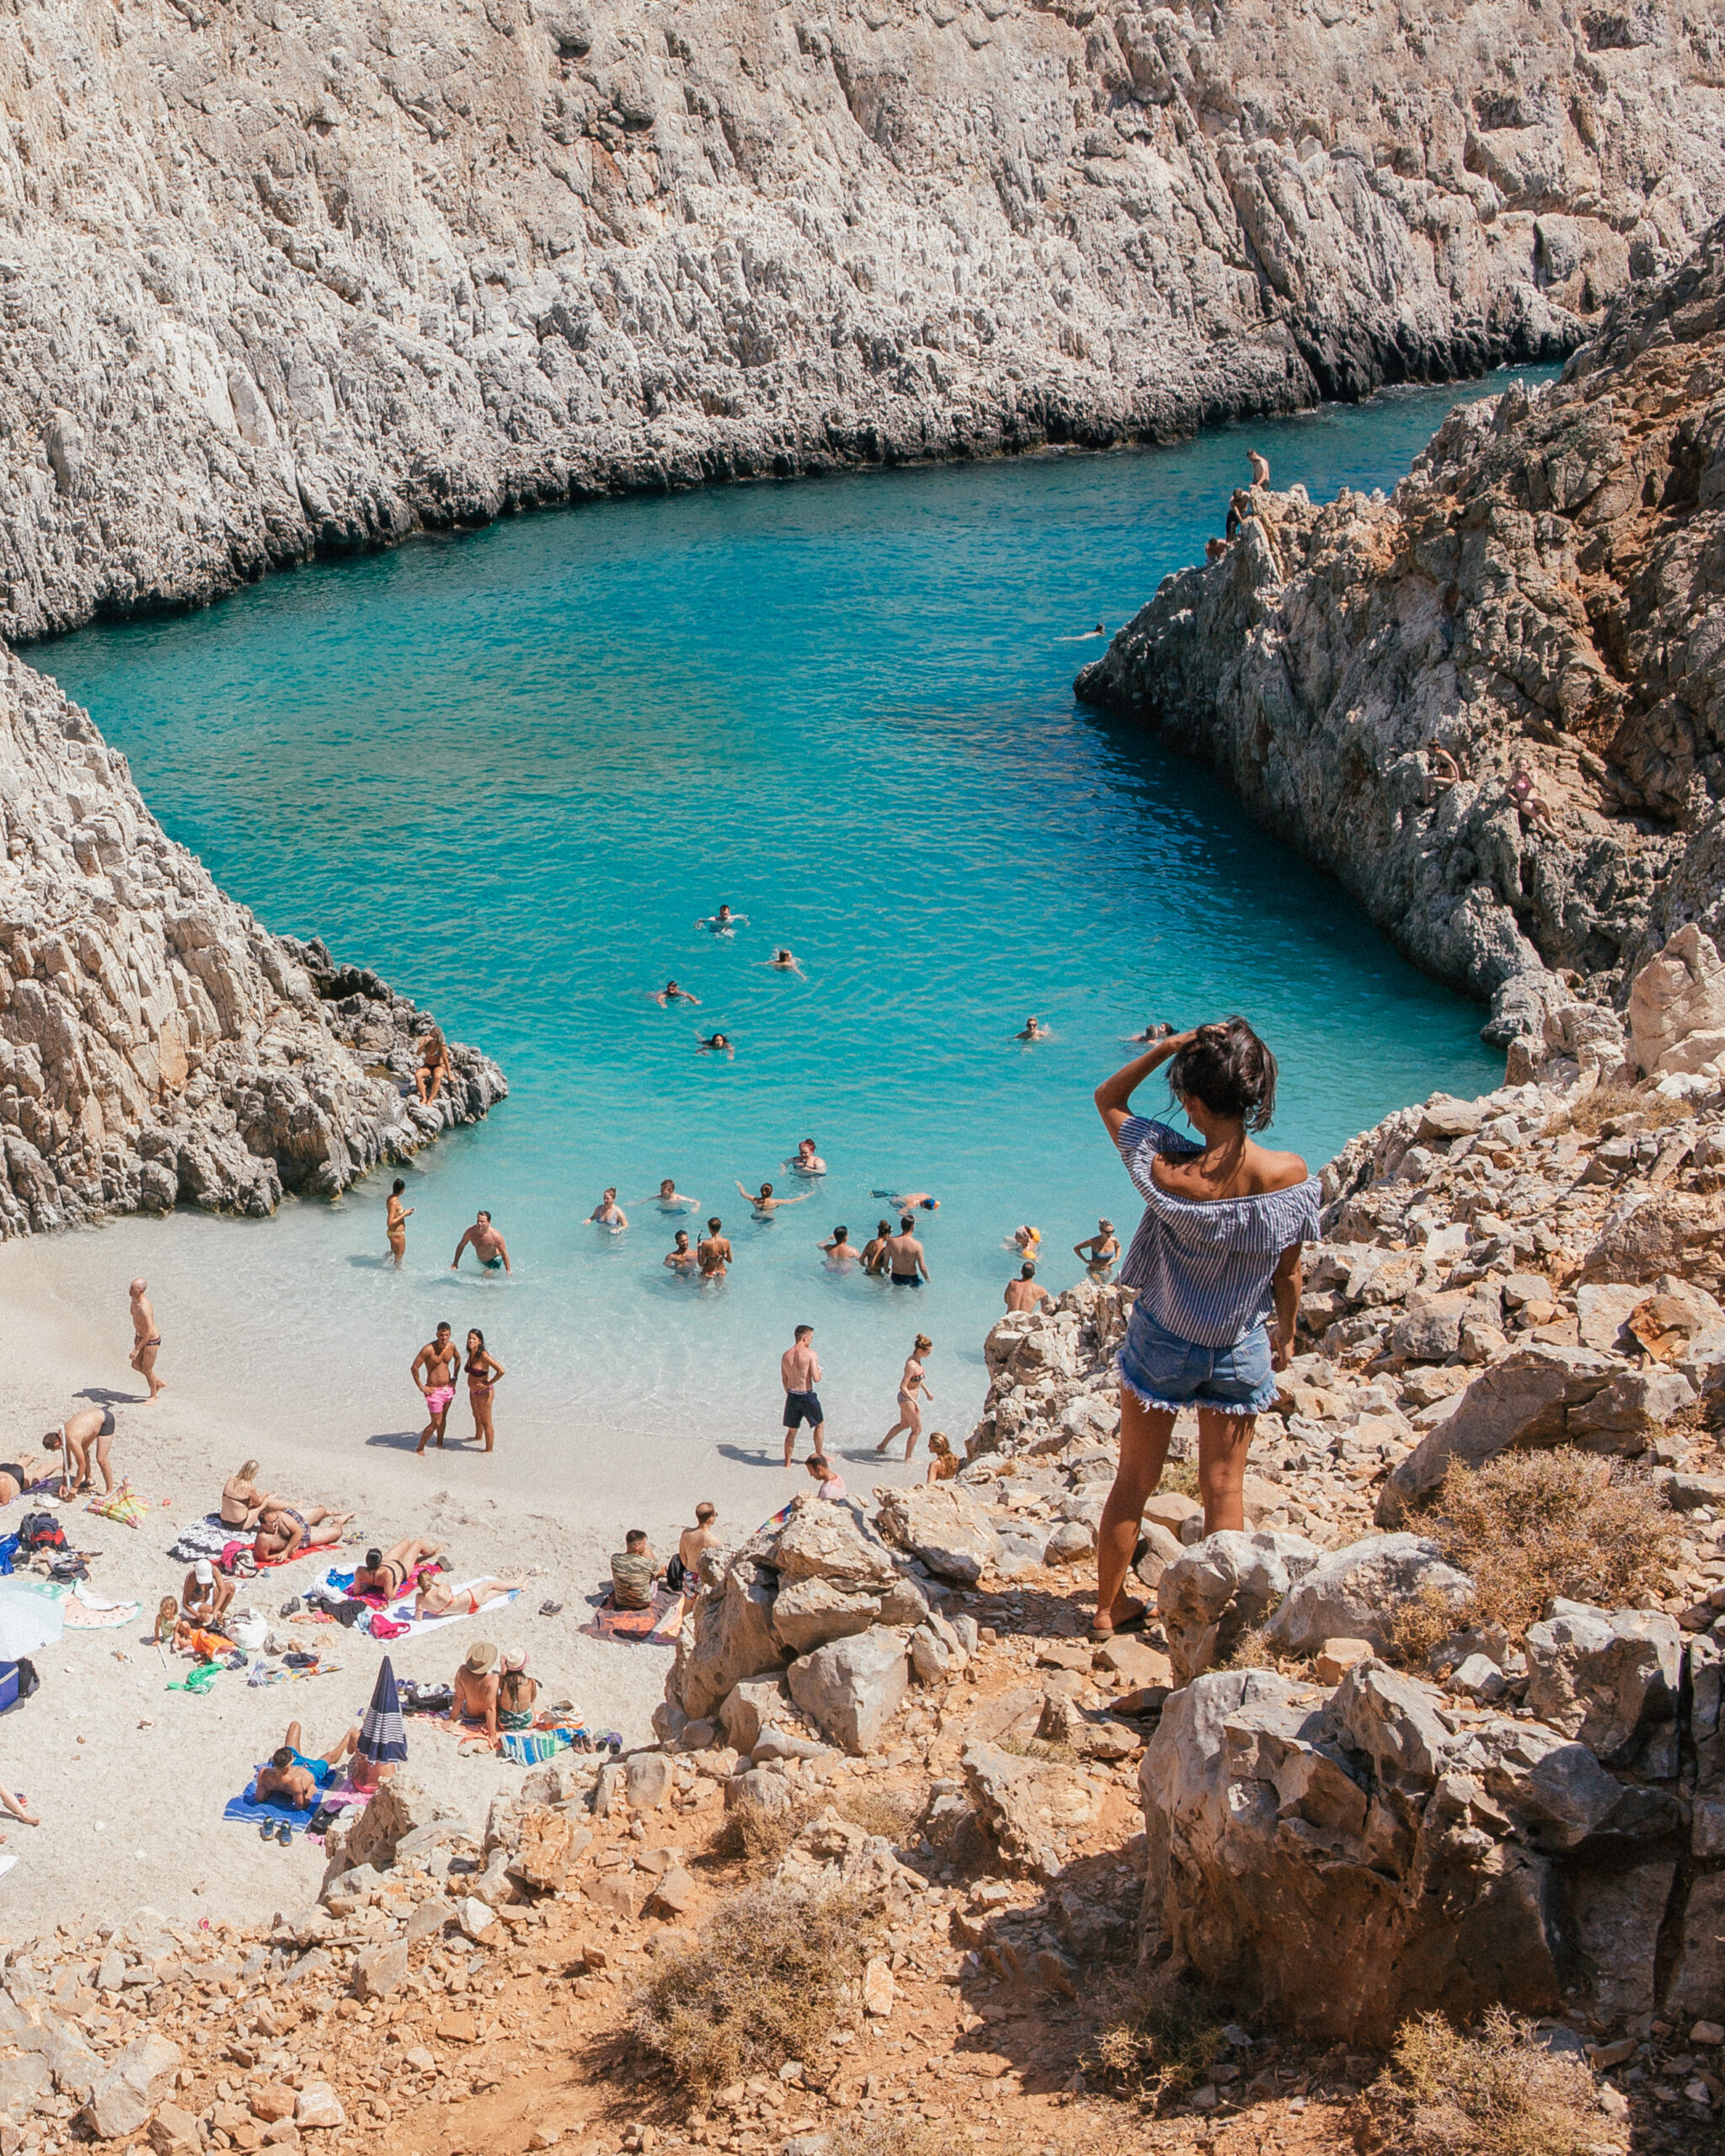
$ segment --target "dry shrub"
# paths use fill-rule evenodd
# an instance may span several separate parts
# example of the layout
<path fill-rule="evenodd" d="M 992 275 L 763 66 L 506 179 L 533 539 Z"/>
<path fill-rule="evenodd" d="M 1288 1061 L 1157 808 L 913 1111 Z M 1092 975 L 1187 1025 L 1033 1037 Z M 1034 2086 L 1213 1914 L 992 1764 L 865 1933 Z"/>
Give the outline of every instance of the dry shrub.
<path fill-rule="evenodd" d="M 708 2091 L 761 2072 L 775 2074 L 783 2060 L 817 2057 L 861 1977 L 877 1924 L 867 1897 L 846 1892 L 806 1894 L 782 1887 L 761 1887 L 739 1895 L 723 1905 L 696 1945 L 664 1956 L 634 2006 L 636 2035 L 695 2090 Z"/>
<path fill-rule="evenodd" d="M 1157 1970 L 1128 1979 L 1104 2013 L 1096 2035 L 1079 2064 L 1103 2085 L 1153 2104 L 1166 2096 L 1182 2096 L 1204 2084 L 1227 2045 L 1223 2029 L 1228 2017 L 1211 1991 L 1199 1983 Z"/>
<path fill-rule="evenodd" d="M 895 1844 L 901 1844 L 916 1837 L 927 1804 L 927 1797 L 913 1790 L 884 1788 L 868 1782 L 852 1783 L 835 1797 L 834 1806 L 842 1818 Z"/>
<path fill-rule="evenodd" d="M 1197 1459 L 1175 1457 L 1171 1454 L 1166 1460 L 1156 1485 L 1158 1492 L 1185 1496 L 1199 1502 L 1202 1501 Z"/>
<path fill-rule="evenodd" d="M 1571 1107 L 1557 1112 L 1546 1125 L 1546 1134 L 1557 1135 L 1568 1132 L 1596 1137 L 1607 1123 L 1632 1115 L 1641 1117 L 1644 1129 L 1658 1129 L 1685 1119 L 1693 1111 L 1687 1104 L 1674 1102 L 1649 1087 L 1643 1088 L 1621 1082 L 1602 1084 Z"/>
<path fill-rule="evenodd" d="M 1498 2007 L 1490 2010 L 1478 2035 L 1461 2036 L 1435 2013 L 1407 2023 L 1401 2032 L 1393 2063 L 1361 2100 L 1363 2132 L 1356 2144 L 1395 2152 L 1397 2156 L 1588 2156 L 1603 2137 L 1593 2074 L 1579 2058 L 1553 2057 L 1535 2041 L 1532 2030 Z"/>
<path fill-rule="evenodd" d="M 1568 1447 L 1549 1450 L 1504 1452 L 1475 1470 L 1452 1463 L 1422 1525 L 1450 1561 L 1471 1575 L 1477 1588 L 1468 1620 L 1499 1622 L 1516 1638 L 1542 1618 L 1553 1596 L 1614 1607 L 1631 1601 L 1675 1560 L 1680 1545 L 1669 1517 L 1647 1486 L 1612 1483 L 1610 1462 Z"/>
<path fill-rule="evenodd" d="M 1459 1628 L 1461 1620 L 1451 1599 L 1429 1584 L 1392 1609 L 1386 1628 L 1390 1657 L 1404 1666 L 1418 1667 L 1424 1665 L 1434 1650 Z M 1476 1604 L 1467 1613 L 1469 1620 L 1487 1614 Z"/>
<path fill-rule="evenodd" d="M 741 1860 L 756 1865 L 777 1863 L 811 1817 L 804 1806 L 766 1806 L 751 1797 L 743 1797 L 728 1809 L 710 1845 L 713 1855 Z"/>
<path fill-rule="evenodd" d="M 831 2156 L 951 2156 L 953 2143 L 950 2135 L 916 2119 L 870 2121 L 852 2115 L 842 2121 L 831 2141 Z"/>

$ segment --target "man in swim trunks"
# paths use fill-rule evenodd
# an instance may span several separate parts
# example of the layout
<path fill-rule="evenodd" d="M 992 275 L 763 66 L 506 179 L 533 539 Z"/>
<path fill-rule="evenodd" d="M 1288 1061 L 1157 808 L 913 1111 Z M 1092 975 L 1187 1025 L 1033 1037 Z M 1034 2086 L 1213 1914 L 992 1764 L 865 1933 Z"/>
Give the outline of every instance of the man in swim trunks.
<path fill-rule="evenodd" d="M 92 1486 L 91 1451 L 103 1474 L 104 1495 L 115 1488 L 109 1456 L 109 1442 L 115 1433 L 115 1423 L 112 1408 L 104 1406 L 83 1408 L 68 1416 L 57 1430 L 45 1433 L 44 1443 L 50 1448 L 61 1450 L 62 1476 L 59 1494 L 62 1501 Z"/>
<path fill-rule="evenodd" d="M 428 1441 L 435 1435 L 439 1449 L 444 1446 L 446 1418 L 454 1398 L 462 1353 L 453 1342 L 451 1326 L 446 1321 L 437 1324 L 434 1341 L 421 1348 L 412 1365 L 411 1376 L 424 1396 L 430 1419 L 420 1435 L 415 1455 L 424 1454 Z"/>
<path fill-rule="evenodd" d="M 1048 1291 L 1035 1281 L 1035 1265 L 1028 1262 L 1023 1266 L 1018 1278 L 1008 1283 L 1004 1292 L 1005 1306 L 1009 1312 L 1033 1310 L 1040 1304 L 1049 1299 Z"/>
<path fill-rule="evenodd" d="M 822 1377 L 819 1360 L 812 1344 L 814 1327 L 804 1323 L 795 1327 L 793 1347 L 782 1356 L 781 1375 L 785 1397 L 783 1411 L 784 1465 L 792 1465 L 797 1432 L 804 1421 L 808 1422 L 815 1454 L 824 1454 L 824 1412 L 814 1389 Z"/>
<path fill-rule="evenodd" d="M 590 1222 L 604 1227 L 614 1233 L 622 1233 L 628 1225 L 627 1214 L 617 1202 L 616 1187 L 609 1187 L 604 1193 L 600 1202 L 589 1216 Z"/>
<path fill-rule="evenodd" d="M 701 1501 L 696 1508 L 696 1526 L 682 1530 L 679 1540 L 678 1554 L 684 1569 L 684 1594 L 691 1597 L 698 1590 L 700 1559 L 706 1550 L 721 1546 L 723 1539 L 716 1526 L 717 1508 L 709 1501 Z"/>
<path fill-rule="evenodd" d="M 513 1273 L 505 1240 L 493 1226 L 491 1213 L 482 1209 L 478 1213 L 475 1223 L 464 1232 L 451 1262 L 451 1270 L 458 1269 L 464 1250 L 471 1244 L 483 1269 L 494 1273 L 499 1270 Z"/>
<path fill-rule="evenodd" d="M 302 1550 L 327 1547 L 339 1541 L 342 1529 L 352 1520 L 354 1514 L 336 1514 L 322 1507 L 311 1507 L 302 1510 L 277 1502 L 266 1507 L 259 1518 L 254 1540 L 254 1556 L 260 1562 L 282 1560 L 296 1555 Z"/>
<path fill-rule="evenodd" d="M 883 1269 L 886 1244 L 891 1234 L 891 1225 L 889 1220 L 882 1219 L 878 1222 L 876 1235 L 864 1245 L 862 1255 L 865 1272 L 879 1274 Z"/>
<path fill-rule="evenodd" d="M 689 992 L 683 990 L 674 979 L 668 981 L 664 990 L 654 998 L 663 1007 L 668 1007 L 680 1001 L 698 1007 L 700 1000 Z"/>
<path fill-rule="evenodd" d="M 218 1577 L 211 1561 L 200 1558 L 184 1577 L 180 1600 L 180 1614 L 190 1624 L 217 1630 L 237 1591 L 234 1580 Z"/>
<path fill-rule="evenodd" d="M 403 1259 L 406 1246 L 405 1222 L 414 1209 L 405 1209 L 401 1201 L 406 1187 L 404 1179 L 396 1178 L 393 1182 L 387 1203 L 387 1239 L 394 1265 L 398 1268 Z"/>
<path fill-rule="evenodd" d="M 475 1641 L 455 1673 L 451 1717 L 457 1721 L 483 1729 L 486 1734 L 494 1738 L 497 1734 L 496 1709 L 499 1679 L 496 1647 L 490 1642 Z"/>
<path fill-rule="evenodd" d="M 885 1199 L 901 1213 L 921 1209 L 932 1211 L 939 1209 L 940 1201 L 927 1192 L 915 1192 L 905 1193 L 895 1193 L 884 1189 L 876 1189 L 870 1193 L 879 1198 Z M 886 1232 L 886 1224 L 882 1223 L 883 1232 Z"/>
<path fill-rule="evenodd" d="M 858 1253 L 848 1240 L 848 1228 L 841 1225 L 835 1227 L 830 1240 L 819 1246 L 826 1255 L 829 1266 L 836 1270 L 845 1270 L 857 1259 Z"/>
<path fill-rule="evenodd" d="M 487 1577 L 454 1590 L 436 1577 L 424 1581 L 418 1590 L 414 1613 L 415 1618 L 440 1618 L 451 1615 L 473 1615 L 488 1602 L 498 1595 L 520 1592 L 526 1584 L 526 1577 L 510 1579 Z"/>
<path fill-rule="evenodd" d="M 722 1222 L 717 1215 L 708 1220 L 708 1235 L 697 1247 L 701 1274 L 703 1279 L 722 1279 L 725 1277 L 733 1257 L 731 1242 L 722 1232 Z"/>
<path fill-rule="evenodd" d="M 359 1732 L 350 1727 L 337 1744 L 323 1755 L 304 1755 L 301 1750 L 302 1728 L 298 1720 L 289 1724 L 283 1743 L 258 1774 L 254 1801 L 272 1801 L 308 1812 L 315 1809 L 323 1791 L 340 1780 L 340 1763 L 356 1749 Z"/>
<path fill-rule="evenodd" d="M 353 1587 L 355 1595 L 377 1594 L 393 1603 L 404 1591 L 420 1567 L 441 1554 L 446 1545 L 417 1538 L 405 1538 L 384 1553 L 375 1548 L 367 1551 L 365 1565 L 356 1569 Z"/>
<path fill-rule="evenodd" d="M 920 1288 L 929 1278 L 923 1247 L 914 1234 L 914 1216 L 907 1212 L 900 1219 L 899 1234 L 888 1239 L 882 1251 L 882 1262 L 892 1285 Z"/>
<path fill-rule="evenodd" d="M 152 1304 L 147 1294 L 146 1280 L 141 1276 L 130 1283 L 131 1311 L 135 1333 L 135 1343 L 129 1365 L 146 1380 L 149 1388 L 148 1400 L 152 1402 L 166 1387 L 155 1374 L 157 1358 L 162 1342 Z"/>
<path fill-rule="evenodd" d="M 690 1237 L 687 1230 L 681 1230 L 676 1232 L 673 1250 L 662 1260 L 665 1268 L 671 1270 L 680 1277 L 686 1277 L 697 1270 L 701 1262 L 698 1253 L 690 1246 Z"/>

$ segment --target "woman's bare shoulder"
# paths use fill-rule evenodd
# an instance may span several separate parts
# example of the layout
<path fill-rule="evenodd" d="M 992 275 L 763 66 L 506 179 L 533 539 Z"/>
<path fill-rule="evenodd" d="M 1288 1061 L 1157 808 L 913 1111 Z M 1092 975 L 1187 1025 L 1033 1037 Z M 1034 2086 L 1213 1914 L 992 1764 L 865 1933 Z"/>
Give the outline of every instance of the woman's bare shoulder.
<path fill-rule="evenodd" d="M 1309 1179 L 1310 1171 L 1305 1159 L 1295 1153 L 1261 1149 L 1258 1166 L 1264 1195 L 1295 1187 Z"/>

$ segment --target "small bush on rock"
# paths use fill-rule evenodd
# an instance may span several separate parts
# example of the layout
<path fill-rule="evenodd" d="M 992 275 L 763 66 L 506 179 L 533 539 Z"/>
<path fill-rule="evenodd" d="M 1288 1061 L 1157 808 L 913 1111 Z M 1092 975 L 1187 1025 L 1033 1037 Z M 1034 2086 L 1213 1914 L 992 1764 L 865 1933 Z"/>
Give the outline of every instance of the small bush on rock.
<path fill-rule="evenodd" d="M 1653 1130 L 1684 1120 L 1693 1110 L 1648 1088 L 1619 1082 L 1601 1085 L 1572 1107 L 1559 1111 L 1546 1125 L 1548 1134 L 1561 1134 L 1570 1130 L 1586 1136 L 1597 1136 L 1608 1122 L 1632 1115 L 1641 1118 L 1643 1127 Z"/>
<path fill-rule="evenodd" d="M 695 2089 L 704 2092 L 762 2072 L 776 2075 L 784 2060 L 819 2057 L 862 1978 L 874 1930 L 874 1911 L 866 1897 L 849 1893 L 804 1894 L 780 1886 L 744 1892 L 722 1906 L 697 1943 L 664 1957 L 635 2005 L 636 2035 Z"/>
<path fill-rule="evenodd" d="M 740 1859 L 758 1866 L 777 1862 L 812 1816 L 806 1807 L 772 1807 L 745 1796 L 726 1811 L 711 1844 L 711 1853 L 719 1857 Z"/>
<path fill-rule="evenodd" d="M 1646 1486 L 1613 1483 L 1610 1462 L 1569 1447 L 1551 1450 L 1506 1452 L 1475 1470 L 1452 1464 L 1420 1526 L 1438 1543 L 1445 1559 L 1472 1577 L 1477 1593 L 1466 1621 L 1498 1621 L 1518 1638 L 1542 1618 L 1553 1596 L 1614 1607 L 1630 1602 L 1675 1560 L 1679 1541 L 1669 1514 Z"/>
<path fill-rule="evenodd" d="M 1129 1982 L 1103 2020 L 1091 2047 L 1080 2062 L 1086 2072 L 1109 2087 L 1153 2104 L 1167 2096 L 1182 2096 L 1205 2083 L 1227 2045 L 1223 2031 L 1227 2017 L 1211 1992 L 1198 1983 L 1155 1971 Z"/>
<path fill-rule="evenodd" d="M 883 1789 L 866 1781 L 851 1784 L 836 1796 L 834 1806 L 843 1819 L 898 1846 L 916 1837 L 927 1806 L 927 1799 L 911 1789 Z"/>
<path fill-rule="evenodd" d="M 1603 2138 L 1593 2074 L 1578 2058 L 1554 2057 L 1536 2042 L 1530 2027 L 1494 2007 L 1476 2036 L 1461 2036 L 1439 2015 L 1429 2015 L 1403 2026 L 1392 2064 L 1360 2100 L 1354 2143 L 1366 2156 L 1394 2150 L 1397 2156 L 1589 2156 Z"/>

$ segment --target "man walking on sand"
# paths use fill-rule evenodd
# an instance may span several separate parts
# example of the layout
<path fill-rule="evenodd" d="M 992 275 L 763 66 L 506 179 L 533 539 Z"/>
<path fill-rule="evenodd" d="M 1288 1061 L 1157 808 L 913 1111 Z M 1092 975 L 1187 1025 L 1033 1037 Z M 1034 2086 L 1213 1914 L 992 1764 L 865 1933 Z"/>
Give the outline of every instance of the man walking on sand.
<path fill-rule="evenodd" d="M 824 1454 L 824 1412 L 815 1387 L 822 1378 L 819 1360 L 812 1344 L 814 1327 L 804 1323 L 795 1327 L 793 1347 L 782 1356 L 781 1377 L 785 1395 L 783 1423 L 785 1438 L 784 1464 L 788 1469 L 793 1463 L 797 1431 L 804 1420 L 809 1424 L 814 1454 Z"/>
<path fill-rule="evenodd" d="M 451 1263 L 451 1270 L 458 1269 L 463 1252 L 471 1244 L 484 1271 L 494 1273 L 499 1270 L 513 1274 L 504 1237 L 493 1227 L 491 1213 L 482 1209 L 478 1213 L 475 1222 L 462 1234 Z"/>
<path fill-rule="evenodd" d="M 457 1376 L 461 1364 L 461 1351 L 453 1342 L 451 1325 L 446 1321 L 438 1323 L 433 1341 L 421 1348 L 412 1365 L 411 1374 L 425 1398 L 430 1420 L 420 1434 L 415 1456 L 423 1454 L 430 1439 L 435 1436 L 439 1448 L 444 1447 L 446 1419 L 455 1396 Z"/>
<path fill-rule="evenodd" d="M 147 1281 L 140 1276 L 130 1283 L 131 1311 L 135 1333 L 134 1348 L 130 1359 L 130 1368 L 145 1378 L 149 1388 L 148 1399 L 152 1403 L 166 1387 L 155 1374 L 156 1360 L 162 1343 L 152 1303 L 148 1298 Z"/>

